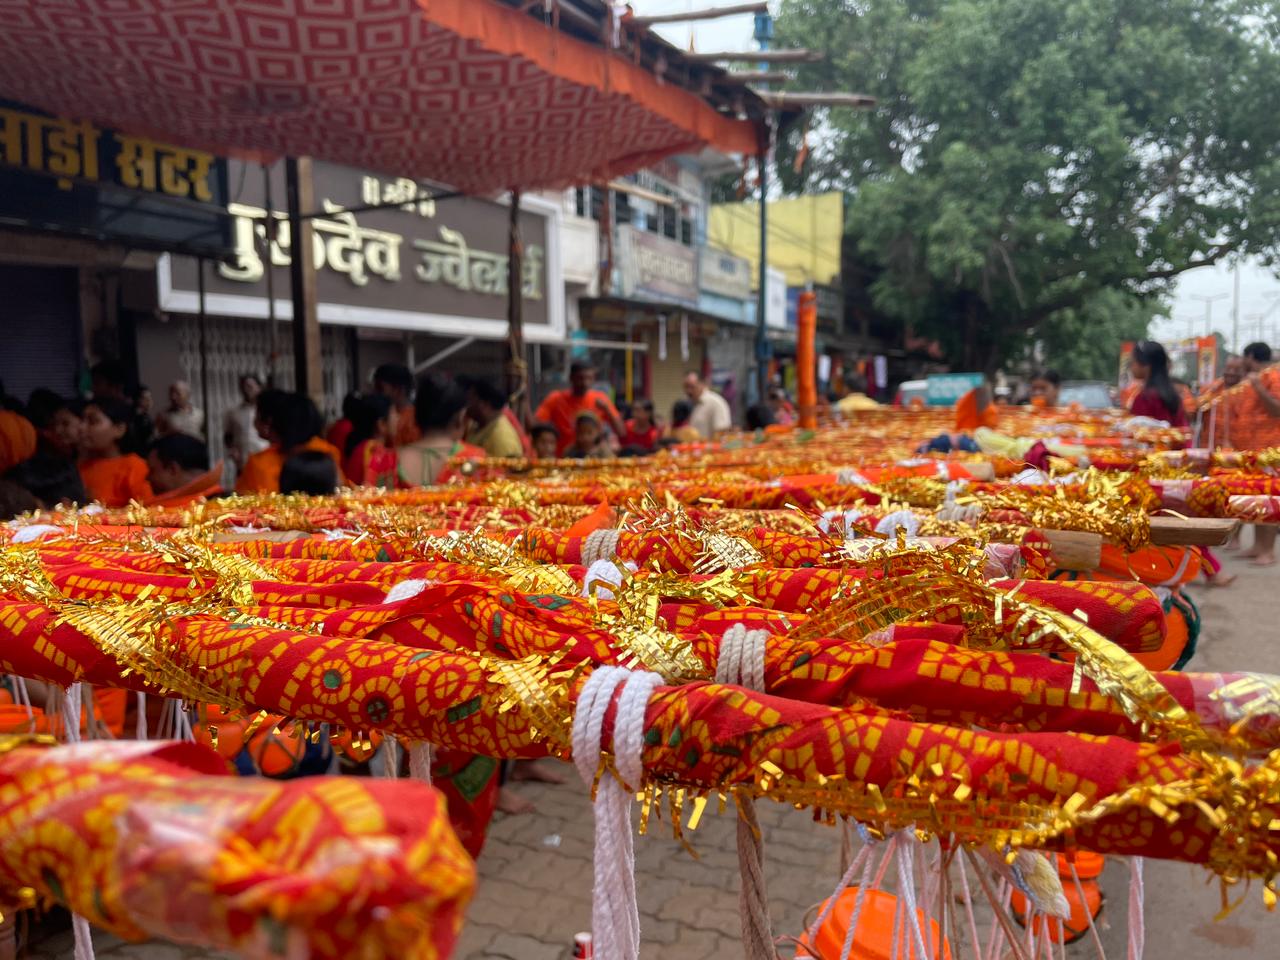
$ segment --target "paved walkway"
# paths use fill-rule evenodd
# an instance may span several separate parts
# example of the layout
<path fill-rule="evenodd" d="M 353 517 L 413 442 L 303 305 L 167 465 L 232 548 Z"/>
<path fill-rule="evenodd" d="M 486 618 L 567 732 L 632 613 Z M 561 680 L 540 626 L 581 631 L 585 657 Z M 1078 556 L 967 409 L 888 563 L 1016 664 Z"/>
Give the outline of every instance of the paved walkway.
<path fill-rule="evenodd" d="M 459 960 L 560 960 L 569 956 L 574 932 L 590 928 L 592 822 L 589 801 L 571 768 L 564 766 L 565 785 L 520 784 L 515 789 L 538 804 L 536 814 L 496 819 L 479 865 L 480 885 L 455 957 Z M 733 807 L 720 817 L 709 809 L 700 828 L 689 837 L 696 859 L 673 840 L 669 826 L 661 822 L 636 842 L 637 880 L 645 958 L 669 960 L 740 957 Z M 1219 908 L 1218 890 L 1200 870 L 1176 864 L 1150 863 L 1147 868 L 1148 960 L 1266 957 L 1280 932 L 1280 920 L 1265 913 L 1257 887 L 1248 892 L 1243 906 L 1223 922 L 1212 921 Z M 1231 590 L 1194 589 L 1192 596 L 1201 607 L 1207 627 L 1195 665 L 1198 670 L 1249 669 L 1280 674 L 1280 639 L 1272 625 L 1280 624 L 1280 569 L 1260 570 L 1230 560 L 1227 567 L 1242 577 Z M 758 808 L 766 838 L 767 873 L 776 935 L 800 933 L 806 911 L 830 893 L 839 874 L 839 831 L 813 822 L 805 812 L 764 802 Z M 1123 916 L 1127 895 L 1125 864 L 1112 860 L 1103 883 L 1114 928 L 1103 931 L 1107 954 L 1114 960 L 1125 957 Z M 219 954 L 158 944 L 126 945 L 97 934 L 98 955 L 123 960 L 206 960 Z M 34 960 L 71 957 L 69 935 L 63 934 L 28 954 Z M 1073 960 L 1097 956 L 1086 941 L 1068 951 Z"/>

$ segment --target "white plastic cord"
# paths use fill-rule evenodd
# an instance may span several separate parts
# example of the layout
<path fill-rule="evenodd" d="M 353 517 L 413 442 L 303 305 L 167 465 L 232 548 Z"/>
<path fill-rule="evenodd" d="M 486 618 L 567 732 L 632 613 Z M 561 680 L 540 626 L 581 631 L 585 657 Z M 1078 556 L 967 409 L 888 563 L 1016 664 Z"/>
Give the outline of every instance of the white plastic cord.
<path fill-rule="evenodd" d="M 834 909 L 838 897 L 850 884 L 855 874 L 861 869 L 863 873 L 859 883 L 859 887 L 864 887 L 874 865 L 872 858 L 873 844 L 868 841 L 850 863 L 825 906 L 819 913 L 814 922 L 807 931 L 807 936 L 811 943 L 815 939 L 822 924 Z"/>
<path fill-rule="evenodd" d="M 897 855 L 899 880 L 899 892 L 905 903 L 908 921 L 907 925 L 915 946 L 916 956 L 927 957 L 932 955 L 925 947 L 920 915 L 917 905 L 916 887 L 913 852 L 911 842 L 904 842 L 899 844 Z"/>
<path fill-rule="evenodd" d="M 72 914 L 72 921 L 74 940 L 74 960 L 94 960 L 95 955 L 92 943 L 92 937 L 90 925 L 86 919 L 78 914 Z"/>
<path fill-rule="evenodd" d="M 174 700 L 173 717 L 173 739 L 188 742 L 193 742 L 195 738 L 189 714 L 182 699 Z"/>
<path fill-rule="evenodd" d="M 409 748 L 409 771 L 412 778 L 428 784 L 432 784 L 431 763 L 431 744 L 424 740 L 411 741 Z"/>
<path fill-rule="evenodd" d="M 81 701 L 85 716 L 85 732 L 86 738 L 91 740 L 100 739 L 97 722 L 93 687 L 90 683 L 80 683 Z"/>
<path fill-rule="evenodd" d="M 977 928 L 976 919 L 973 907 L 973 900 L 964 856 L 957 856 L 955 859 L 959 867 L 962 891 L 972 950 L 972 955 L 976 958 L 981 957 L 980 935 Z"/>
<path fill-rule="evenodd" d="M 764 691 L 764 675 L 766 644 L 769 633 L 764 630 L 749 630 L 739 622 L 726 630 L 721 639 L 715 677 L 717 683 L 737 685 L 758 691 Z"/>
<path fill-rule="evenodd" d="M 33 710 L 28 689 L 25 678 L 15 675 L 11 675 L 14 688 L 14 698 L 17 704 L 25 707 L 29 720 L 33 715 Z"/>
<path fill-rule="evenodd" d="M 63 695 L 61 709 L 64 731 L 64 738 L 67 743 L 76 743 L 80 741 L 81 697 L 82 690 L 79 682 L 69 685 Z M 81 916 L 73 913 L 72 918 L 74 941 L 74 960 L 94 960 L 91 931 L 87 920 Z"/>
<path fill-rule="evenodd" d="M 594 800 L 595 833 L 592 929 L 596 954 L 604 960 L 638 960 L 640 940 L 631 816 L 635 788 L 643 779 L 642 757 L 645 710 L 653 691 L 664 682 L 658 674 L 615 667 L 599 667 L 590 675 L 578 699 L 572 730 L 573 762 L 585 784 L 593 785 L 601 762 L 603 725 L 617 687 L 623 685 L 614 720 L 612 751 L 617 777 L 606 774 L 601 777 Z"/>
<path fill-rule="evenodd" d="M 1085 912 L 1089 929 L 1099 960 L 1106 960 L 1106 953 L 1098 930 L 1095 924 L 1092 912 L 1088 908 L 1085 892 L 1075 864 L 1068 861 L 1073 882 L 1081 905 Z"/>
<path fill-rule="evenodd" d="M 64 731 L 64 740 L 68 743 L 76 743 L 80 741 L 81 700 L 81 685 L 77 682 L 69 685 L 64 692 L 61 705 L 61 713 Z"/>
<path fill-rule="evenodd" d="M 399 778 L 400 760 L 398 742 L 394 736 L 386 734 L 383 739 L 380 755 L 381 769 L 380 775 L 384 778 L 395 779 Z"/>
<path fill-rule="evenodd" d="M 948 481 L 945 487 L 944 496 L 944 505 L 950 506 L 955 503 L 956 497 L 968 487 L 969 481 L 963 478 Z"/>
<path fill-rule="evenodd" d="M 868 859 L 859 881 L 858 888 L 845 937 L 841 949 L 840 960 L 849 960 L 851 955 L 862 910 L 864 905 L 866 893 L 868 889 L 868 881 L 873 865 L 873 860 Z M 843 891 L 843 885 L 836 895 Z M 835 898 L 831 900 L 834 905 Z"/>
<path fill-rule="evenodd" d="M 1144 858 L 1134 856 L 1129 858 L 1130 884 L 1128 910 L 1128 937 L 1127 960 L 1142 960 L 1145 946 L 1144 891 Z"/>
<path fill-rule="evenodd" d="M 13 533 L 12 542 L 16 544 L 23 544 L 30 543 L 43 538 L 47 534 L 59 535 L 64 533 L 63 529 L 59 527 L 45 524 L 34 523 L 22 526 Z"/>

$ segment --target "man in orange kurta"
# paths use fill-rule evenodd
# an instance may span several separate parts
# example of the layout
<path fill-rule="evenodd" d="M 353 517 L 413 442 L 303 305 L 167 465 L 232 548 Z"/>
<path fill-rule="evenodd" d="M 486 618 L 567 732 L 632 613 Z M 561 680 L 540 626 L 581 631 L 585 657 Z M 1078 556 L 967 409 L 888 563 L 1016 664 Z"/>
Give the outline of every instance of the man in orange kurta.
<path fill-rule="evenodd" d="M 625 430 L 621 417 L 608 396 L 602 392 L 590 388 L 595 381 L 596 369 L 587 361 L 575 361 L 570 368 L 570 388 L 555 391 L 546 397 L 535 414 L 535 420 L 549 423 L 557 429 L 557 455 L 561 456 L 574 443 L 577 418 L 582 413 L 587 412 L 605 421 L 617 436 L 621 437 Z"/>

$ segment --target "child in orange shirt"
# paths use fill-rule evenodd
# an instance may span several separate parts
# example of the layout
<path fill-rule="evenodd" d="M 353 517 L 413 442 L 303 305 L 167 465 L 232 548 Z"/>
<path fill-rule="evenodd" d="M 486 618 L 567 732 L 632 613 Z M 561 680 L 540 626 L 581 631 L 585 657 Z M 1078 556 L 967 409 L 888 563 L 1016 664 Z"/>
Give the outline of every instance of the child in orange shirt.
<path fill-rule="evenodd" d="M 91 400 L 85 407 L 80 445 L 82 456 L 79 466 L 80 474 L 89 497 L 110 508 L 127 506 L 130 501 L 146 501 L 154 495 L 148 479 L 148 466 L 145 460 L 129 450 L 130 429 L 135 415 L 129 405 L 111 398 Z"/>

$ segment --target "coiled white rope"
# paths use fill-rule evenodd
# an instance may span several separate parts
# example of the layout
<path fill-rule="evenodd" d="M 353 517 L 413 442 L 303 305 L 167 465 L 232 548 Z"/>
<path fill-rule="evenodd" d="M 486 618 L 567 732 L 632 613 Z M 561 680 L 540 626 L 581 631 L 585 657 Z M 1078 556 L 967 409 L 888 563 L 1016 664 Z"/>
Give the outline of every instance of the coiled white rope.
<path fill-rule="evenodd" d="M 833 533 L 848 538 L 855 535 L 855 524 L 862 516 L 862 511 L 854 509 L 846 510 L 829 510 L 824 512 L 816 524 L 822 533 Z"/>
<path fill-rule="evenodd" d="M 916 537 L 920 527 L 920 519 L 911 510 L 899 510 L 890 513 L 881 519 L 875 527 L 875 532 L 884 535 L 895 536 L 900 527 L 904 529 L 907 537 Z"/>
<path fill-rule="evenodd" d="M 715 678 L 717 683 L 739 685 L 755 691 L 763 691 L 766 643 L 769 635 L 766 630 L 749 630 L 740 622 L 726 630 L 722 636 L 717 661 Z"/>
<path fill-rule="evenodd" d="M 614 598 L 614 592 L 608 588 L 621 586 L 625 576 L 624 569 L 633 573 L 639 568 L 628 560 L 621 569 L 615 559 L 598 559 L 590 564 L 583 578 L 582 597 L 590 597 L 593 592 L 598 599 L 606 600 Z"/>
<path fill-rule="evenodd" d="M 592 927 L 594 945 L 600 960 L 638 960 L 640 939 L 639 918 L 635 887 L 634 847 L 630 817 L 635 788 L 643 781 L 642 755 L 645 709 L 652 693 L 663 681 L 658 674 L 615 667 L 598 667 L 588 679 L 577 702 L 572 731 L 573 761 L 583 782 L 593 786 L 601 762 L 604 721 L 618 686 L 622 685 L 613 727 L 612 751 L 617 777 L 603 773 L 597 788 L 594 803 L 595 828 Z"/>
<path fill-rule="evenodd" d="M 595 530 L 588 534 L 581 546 L 580 562 L 585 566 L 590 567 L 600 560 L 612 560 L 617 554 L 617 545 L 621 531 L 613 528 L 604 528 Z"/>
<path fill-rule="evenodd" d="M 984 512 L 984 507 L 979 504 L 960 504 L 952 503 L 940 507 L 937 512 L 937 519 L 946 522 L 957 522 L 975 525 L 981 518 Z"/>

